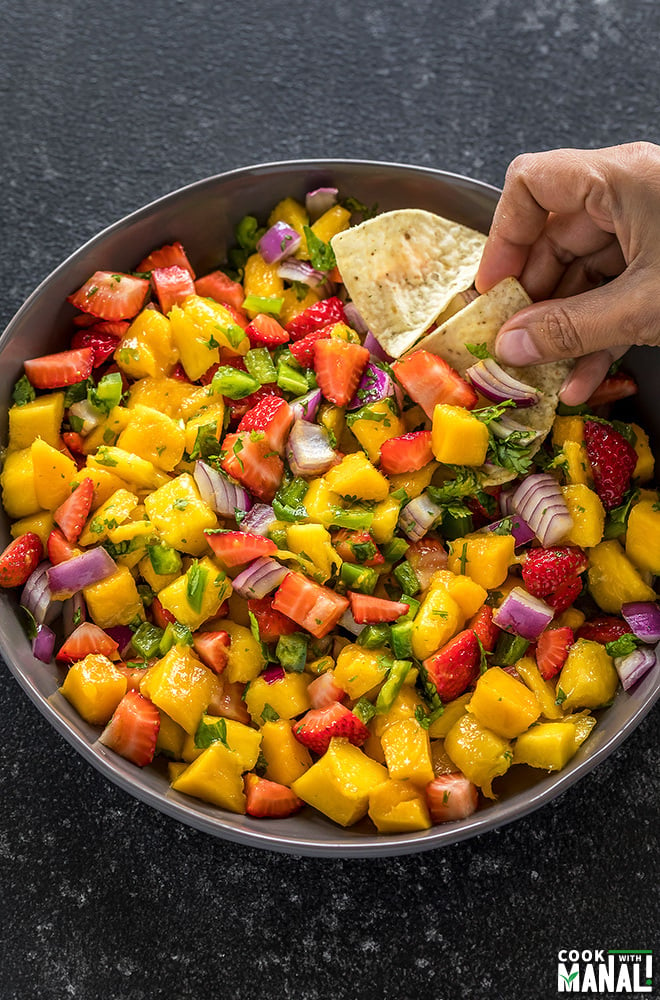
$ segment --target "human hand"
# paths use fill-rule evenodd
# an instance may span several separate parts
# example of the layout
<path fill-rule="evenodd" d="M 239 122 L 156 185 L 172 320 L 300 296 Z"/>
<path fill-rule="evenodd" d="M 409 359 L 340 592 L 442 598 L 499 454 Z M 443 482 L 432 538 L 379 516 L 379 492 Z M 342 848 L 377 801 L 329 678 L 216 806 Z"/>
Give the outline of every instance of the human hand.
<path fill-rule="evenodd" d="M 535 302 L 504 323 L 496 341 L 496 354 L 505 363 L 524 365 L 571 357 L 579 358 L 559 396 L 568 406 L 584 402 L 605 376 L 610 364 L 634 344 L 660 344 L 660 146 L 642 142 L 595 150 L 562 149 L 519 156 L 510 165 L 476 279 L 477 290 L 482 293 L 507 276 L 515 275 Z"/>

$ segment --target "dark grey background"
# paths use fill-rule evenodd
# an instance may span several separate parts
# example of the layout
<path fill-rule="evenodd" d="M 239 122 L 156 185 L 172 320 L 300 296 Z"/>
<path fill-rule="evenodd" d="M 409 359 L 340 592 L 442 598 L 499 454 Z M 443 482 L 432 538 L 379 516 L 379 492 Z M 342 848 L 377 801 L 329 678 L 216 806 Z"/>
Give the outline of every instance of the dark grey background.
<path fill-rule="evenodd" d="M 279 856 L 226 844 L 176 824 L 107 783 L 62 742 L 3 669 L 0 675 L 0 854 L 4 863 L 0 910 L 0 996 L 5 1000 L 189 998 L 413 998 L 550 998 L 556 996 L 556 953 L 560 947 L 652 948 L 657 931 L 659 712 L 655 711 L 616 754 L 554 804 L 510 827 L 446 850 L 399 859 L 332 861 Z M 461 0 L 285 2 L 84 2 L 5 2 L 0 3 L 0 265 L 2 325 L 54 265 L 101 228 L 152 199 L 198 178 L 250 163 L 299 157 L 357 157 L 433 165 L 500 184 L 508 161 L 519 151 L 563 145 L 594 146 L 660 136 L 657 43 L 660 15 L 656 0 Z"/>

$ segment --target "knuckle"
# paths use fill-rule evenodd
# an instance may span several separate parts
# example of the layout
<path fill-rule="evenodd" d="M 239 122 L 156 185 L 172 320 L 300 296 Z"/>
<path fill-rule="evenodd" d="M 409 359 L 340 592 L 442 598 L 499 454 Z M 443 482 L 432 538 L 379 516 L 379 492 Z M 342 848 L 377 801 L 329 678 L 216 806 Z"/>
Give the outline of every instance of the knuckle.
<path fill-rule="evenodd" d="M 510 163 L 506 172 L 506 183 L 517 183 L 530 174 L 533 170 L 538 154 L 530 153 L 523 153 L 516 156 Z"/>
<path fill-rule="evenodd" d="M 572 357 L 581 355 L 583 351 L 582 338 L 570 313 L 564 308 L 557 306 L 553 311 L 546 314 L 540 326 L 540 330 L 543 337 L 552 351 L 562 356 Z"/>

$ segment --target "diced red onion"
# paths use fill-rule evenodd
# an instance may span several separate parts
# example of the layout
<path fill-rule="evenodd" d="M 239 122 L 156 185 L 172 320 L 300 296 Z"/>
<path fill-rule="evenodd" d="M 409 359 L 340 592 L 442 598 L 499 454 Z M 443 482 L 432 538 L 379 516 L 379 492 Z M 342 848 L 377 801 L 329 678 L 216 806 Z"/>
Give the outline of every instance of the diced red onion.
<path fill-rule="evenodd" d="M 336 461 L 336 452 L 331 446 L 326 429 L 315 423 L 309 423 L 303 420 L 297 420 L 292 427 L 285 449 L 287 460 L 294 476 L 308 477 L 321 475 L 328 471 Z"/>
<path fill-rule="evenodd" d="M 540 392 L 535 388 L 517 379 L 505 372 L 493 358 L 486 358 L 478 362 L 467 369 L 466 374 L 477 390 L 488 399 L 495 402 L 502 402 L 511 398 L 518 407 L 526 407 L 536 404 L 541 397 Z"/>
<path fill-rule="evenodd" d="M 82 427 L 80 427 L 79 432 L 83 437 L 88 435 L 93 430 L 106 418 L 106 414 L 100 410 L 94 408 L 87 399 L 74 403 L 69 408 L 69 416 L 73 416 L 82 421 Z"/>
<path fill-rule="evenodd" d="M 65 637 L 68 637 L 74 629 L 82 622 L 86 621 L 87 617 L 85 602 L 82 594 L 78 592 L 64 602 L 62 609 L 63 629 Z"/>
<path fill-rule="evenodd" d="M 359 635 L 367 625 L 358 623 L 357 623 L 350 609 L 347 609 L 339 620 L 337 624 L 354 635 Z"/>
<path fill-rule="evenodd" d="M 516 587 L 511 590 L 493 616 L 493 620 L 496 625 L 504 630 L 518 635 L 531 641 L 535 641 L 554 618 L 554 610 L 542 600 L 531 595 L 521 587 Z"/>
<path fill-rule="evenodd" d="M 367 331 L 363 344 L 373 357 L 388 363 L 394 359 L 384 349 L 371 331 Z M 348 315 L 347 311 L 351 303 L 347 303 L 345 307 L 345 313 Z M 349 324 L 355 329 L 356 328 L 353 324 Z"/>
<path fill-rule="evenodd" d="M 365 369 L 356 392 L 347 405 L 347 410 L 355 410 L 367 404 L 381 401 L 394 395 L 395 386 L 389 374 L 373 362 L 369 361 Z"/>
<path fill-rule="evenodd" d="M 195 464 L 193 476 L 202 498 L 211 508 L 222 516 L 233 517 L 236 511 L 246 512 L 250 510 L 253 502 L 247 490 L 232 481 L 222 473 L 198 459 Z"/>
<path fill-rule="evenodd" d="M 497 420 L 493 420 L 489 425 L 495 436 L 501 439 L 506 439 L 514 433 L 520 434 L 519 441 L 523 441 L 529 446 L 536 442 L 543 434 L 543 432 L 526 426 L 513 419 L 509 414 L 505 413 Z"/>
<path fill-rule="evenodd" d="M 48 580 L 48 571 L 51 567 L 50 562 L 45 561 L 39 564 L 27 580 L 21 595 L 20 603 L 31 613 L 37 623 L 49 625 L 60 613 L 62 605 L 61 600 L 54 600 Z"/>
<path fill-rule="evenodd" d="M 505 516 L 507 516 L 514 513 L 513 498 L 516 489 L 511 488 L 500 491 L 498 501 L 501 513 Z"/>
<path fill-rule="evenodd" d="M 278 519 L 271 505 L 256 503 L 246 515 L 239 525 L 240 530 L 249 532 L 266 537 L 271 526 Z"/>
<path fill-rule="evenodd" d="M 544 547 L 550 546 L 559 542 L 571 528 L 573 521 L 556 480 L 549 473 L 538 473 L 526 477 L 516 489 L 512 500 L 514 509 L 528 524 Z"/>
<path fill-rule="evenodd" d="M 123 659 L 133 654 L 132 643 L 133 632 L 128 626 L 122 625 L 107 627 L 103 630 L 117 643 L 120 658 Z"/>
<path fill-rule="evenodd" d="M 326 281 L 327 277 L 327 273 L 316 269 L 307 262 L 295 259 L 291 259 L 282 262 L 278 267 L 278 276 L 286 280 L 299 282 L 313 288 L 317 287 Z"/>
<path fill-rule="evenodd" d="M 291 255 L 297 251 L 301 243 L 301 236 L 297 231 L 284 222 L 278 221 L 266 231 L 257 244 L 258 251 L 265 262 L 269 264 L 276 263 Z"/>
<path fill-rule="evenodd" d="M 117 565 L 105 549 L 100 546 L 83 552 L 79 555 L 51 567 L 47 570 L 48 584 L 55 599 L 62 600 L 72 596 L 84 588 L 95 584 L 113 574 L 117 569 Z"/>
<path fill-rule="evenodd" d="M 233 590 L 245 599 L 261 599 L 274 590 L 282 581 L 287 574 L 288 570 L 274 559 L 267 557 L 260 557 L 253 562 L 232 580 Z"/>
<path fill-rule="evenodd" d="M 519 547 L 527 544 L 536 537 L 534 532 L 526 522 L 517 514 L 513 514 L 489 524 L 482 529 L 483 532 L 495 532 L 504 525 L 506 529 L 506 533 L 512 534 L 515 539 L 515 546 Z"/>
<path fill-rule="evenodd" d="M 261 676 L 266 683 L 270 685 L 284 679 L 285 675 L 284 668 L 279 665 L 269 665 L 263 672 Z"/>
<path fill-rule="evenodd" d="M 360 335 L 365 335 L 373 341 L 378 348 L 382 349 L 369 330 L 367 325 L 356 306 L 352 301 L 347 301 L 344 305 L 344 312 L 347 324 Z M 373 353 L 371 346 L 365 341 L 364 346 Z"/>
<path fill-rule="evenodd" d="M 631 602 L 623 605 L 621 611 L 623 617 L 630 627 L 635 636 L 645 642 L 658 642 L 660 638 L 660 606 L 653 602 Z"/>
<path fill-rule="evenodd" d="M 306 394 L 291 401 L 290 405 L 293 412 L 295 420 L 313 421 L 320 405 L 322 398 L 322 393 L 320 389 L 312 389 Z"/>
<path fill-rule="evenodd" d="M 398 524 L 402 531 L 413 541 L 418 541 L 425 535 L 442 512 L 442 508 L 433 502 L 425 492 L 403 507 L 399 515 Z"/>
<path fill-rule="evenodd" d="M 38 624 L 36 637 L 32 640 L 32 651 L 35 658 L 45 663 L 49 663 L 52 659 L 55 645 L 55 634 L 46 624 Z"/>
<path fill-rule="evenodd" d="M 305 197 L 305 207 L 312 223 L 336 204 L 338 195 L 338 189 L 333 187 L 321 187 L 307 193 Z"/>
<path fill-rule="evenodd" d="M 627 691 L 645 675 L 657 662 L 658 646 L 654 649 L 648 646 L 644 646 L 636 649 L 624 657 L 614 657 L 614 665 L 621 681 L 622 687 Z"/>

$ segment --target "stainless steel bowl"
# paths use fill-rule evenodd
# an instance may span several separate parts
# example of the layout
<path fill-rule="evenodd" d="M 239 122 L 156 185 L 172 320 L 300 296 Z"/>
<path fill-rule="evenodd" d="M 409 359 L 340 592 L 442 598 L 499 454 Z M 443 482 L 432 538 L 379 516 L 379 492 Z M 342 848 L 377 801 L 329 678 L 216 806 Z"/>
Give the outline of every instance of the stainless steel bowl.
<path fill-rule="evenodd" d="M 408 207 L 425 208 L 486 232 L 498 195 L 496 188 L 465 177 L 429 169 L 377 162 L 320 160 L 283 162 L 249 167 L 206 179 L 166 196 L 114 224 L 71 255 L 31 295 L 0 337 L 0 417 L 5 441 L 10 392 L 24 359 L 66 348 L 73 311 L 64 299 L 97 269 L 128 270 L 153 247 L 180 239 L 199 274 L 218 265 L 232 241 L 234 225 L 246 213 L 264 216 L 277 201 L 287 195 L 302 197 L 306 191 L 330 182 L 369 205 L 377 202 L 380 210 Z M 171 791 L 164 772 L 153 766 L 141 770 L 97 743 L 98 730 L 84 723 L 57 690 L 60 681 L 56 668 L 35 661 L 16 616 L 16 601 L 4 591 L 0 597 L 0 648 L 15 677 L 44 716 L 98 770 L 133 795 L 185 823 L 216 836 L 262 848 L 291 853 L 334 857 L 393 855 L 426 850 L 465 839 L 521 817 L 553 799 L 608 756 L 637 726 L 660 695 L 660 667 L 656 667 L 629 693 L 619 692 L 612 707 L 602 712 L 598 726 L 567 767 L 556 775 L 516 766 L 499 783 L 499 799 L 482 807 L 468 820 L 434 827 L 426 832 L 384 836 L 363 825 L 343 830 L 310 809 L 287 820 L 269 821 L 231 814 Z M 660 360 L 660 353 L 648 349 L 631 351 L 629 365 L 640 381 L 639 420 L 660 439 L 660 416 L 655 397 Z M 2 547 L 9 541 L 7 519 L 3 516 L 0 526 Z"/>

